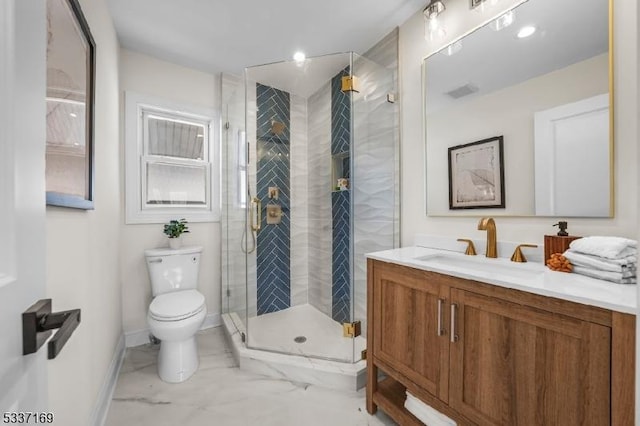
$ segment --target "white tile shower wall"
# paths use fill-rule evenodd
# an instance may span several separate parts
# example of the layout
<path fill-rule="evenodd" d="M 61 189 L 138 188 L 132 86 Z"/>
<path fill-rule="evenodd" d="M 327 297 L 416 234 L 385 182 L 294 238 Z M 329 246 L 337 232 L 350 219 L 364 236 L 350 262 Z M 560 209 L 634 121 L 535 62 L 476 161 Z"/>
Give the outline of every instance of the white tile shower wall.
<path fill-rule="evenodd" d="M 291 306 L 306 304 L 308 300 L 309 268 L 308 248 L 309 236 L 307 197 L 308 192 L 307 143 L 307 104 L 304 98 L 291 94 L 290 101 L 290 181 L 290 228 L 290 240 L 291 248 L 290 271 Z"/>
<path fill-rule="evenodd" d="M 331 316 L 332 304 L 331 274 L 332 268 L 332 255 L 331 160 L 330 148 L 331 138 L 331 94 L 329 82 L 309 98 L 307 102 L 308 120 L 308 208 L 309 250 L 308 254 L 309 276 L 309 284 L 308 297 L 309 303 L 327 315 Z"/>
<path fill-rule="evenodd" d="M 400 187 L 400 151 L 401 147 L 400 140 L 400 102 L 398 101 L 399 49 L 399 28 L 397 27 L 365 53 L 363 56 L 386 68 L 392 72 L 393 80 L 393 90 L 396 100 L 392 107 L 393 109 L 393 125 L 395 175 L 394 178 L 394 201 L 395 205 L 394 212 L 394 247 L 400 247 Z"/>

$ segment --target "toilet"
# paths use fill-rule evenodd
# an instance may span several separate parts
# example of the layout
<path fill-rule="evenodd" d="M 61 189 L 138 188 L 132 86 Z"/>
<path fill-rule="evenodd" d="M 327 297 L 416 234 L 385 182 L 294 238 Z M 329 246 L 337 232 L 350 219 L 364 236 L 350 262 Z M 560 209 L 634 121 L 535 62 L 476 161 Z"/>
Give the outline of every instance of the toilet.
<path fill-rule="evenodd" d="M 148 310 L 147 320 L 152 334 L 161 341 L 157 363 L 159 376 L 164 382 L 177 383 L 185 381 L 197 370 L 199 364 L 195 334 L 200 328 L 205 318 L 206 312 L 205 297 L 196 290 L 202 247 L 185 247 L 178 249 L 165 248 L 145 250 L 145 256 L 151 282 L 153 298 Z"/>

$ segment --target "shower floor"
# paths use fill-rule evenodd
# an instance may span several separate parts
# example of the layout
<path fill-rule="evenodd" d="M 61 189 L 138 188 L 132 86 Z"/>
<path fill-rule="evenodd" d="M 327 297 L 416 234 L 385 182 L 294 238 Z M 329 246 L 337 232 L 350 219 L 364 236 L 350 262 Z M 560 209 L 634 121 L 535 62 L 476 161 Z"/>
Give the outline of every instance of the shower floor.
<path fill-rule="evenodd" d="M 366 341 L 361 335 L 353 339 L 343 337 L 342 324 L 335 321 L 311 305 L 307 304 L 296 306 L 280 311 L 249 318 L 248 325 L 248 347 L 255 349 L 333 360 L 351 363 L 361 359 L 361 351 L 366 348 Z M 304 342 L 299 343 L 295 340 L 301 341 L 301 337 L 305 338 Z"/>

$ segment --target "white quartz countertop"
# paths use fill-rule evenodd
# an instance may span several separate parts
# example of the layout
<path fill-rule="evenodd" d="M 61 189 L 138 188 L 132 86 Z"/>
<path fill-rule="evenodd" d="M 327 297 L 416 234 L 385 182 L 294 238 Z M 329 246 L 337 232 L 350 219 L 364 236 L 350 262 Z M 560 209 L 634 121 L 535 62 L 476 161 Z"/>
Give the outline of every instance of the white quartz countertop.
<path fill-rule="evenodd" d="M 467 256 L 458 252 L 420 247 L 407 247 L 397 249 L 368 253 L 367 258 L 393 263 L 419 269 L 487 283 L 499 286 L 603 308 L 624 313 L 637 314 L 637 285 L 625 285 L 612 283 L 576 274 L 551 271 L 540 262 L 515 263 L 506 258 L 490 259 L 482 255 L 474 256 Z"/>

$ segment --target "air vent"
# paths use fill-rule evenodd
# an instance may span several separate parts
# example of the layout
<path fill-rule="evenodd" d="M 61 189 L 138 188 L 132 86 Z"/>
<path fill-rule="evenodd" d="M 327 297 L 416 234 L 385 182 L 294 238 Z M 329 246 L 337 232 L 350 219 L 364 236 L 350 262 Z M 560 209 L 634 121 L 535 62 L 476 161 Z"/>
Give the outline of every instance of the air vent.
<path fill-rule="evenodd" d="M 475 86 L 470 84 L 467 84 L 445 93 L 447 95 L 451 97 L 451 98 L 458 99 L 476 92 L 478 92 L 479 89 Z"/>

